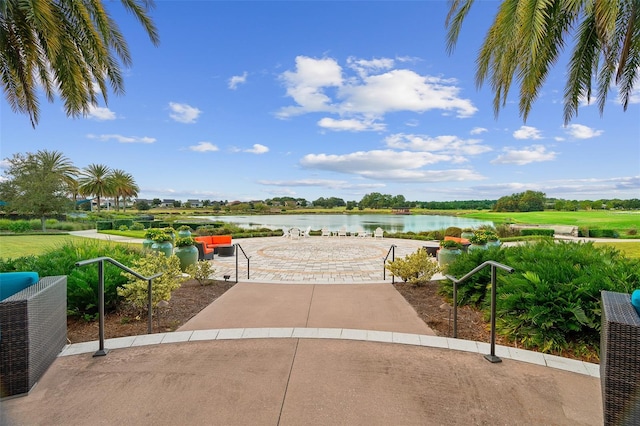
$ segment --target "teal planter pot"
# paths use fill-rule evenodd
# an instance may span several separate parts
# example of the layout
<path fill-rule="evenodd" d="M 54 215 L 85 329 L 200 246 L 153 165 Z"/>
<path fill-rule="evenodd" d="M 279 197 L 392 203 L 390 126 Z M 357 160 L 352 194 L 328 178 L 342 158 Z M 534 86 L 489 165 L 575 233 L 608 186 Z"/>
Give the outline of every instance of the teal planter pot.
<path fill-rule="evenodd" d="M 194 246 L 187 246 L 183 247 L 177 247 L 174 251 L 174 255 L 179 258 L 180 264 L 180 268 L 182 272 L 185 272 L 188 267 L 197 263 L 198 259 L 198 249 Z"/>
<path fill-rule="evenodd" d="M 462 254 L 462 251 L 458 249 L 451 249 L 441 248 L 438 252 L 438 262 L 439 266 L 446 270 L 446 266 L 453 262 L 456 258 Z"/>
<path fill-rule="evenodd" d="M 142 243 L 143 250 L 146 251 L 150 251 L 152 246 L 154 243 L 155 242 L 151 239 L 144 239 Z"/>
<path fill-rule="evenodd" d="M 487 250 L 487 244 L 481 244 L 483 245 L 477 244 L 471 244 L 468 248 L 468 252 L 472 252 L 478 250 Z"/>
<path fill-rule="evenodd" d="M 173 253 L 173 246 L 171 242 L 167 241 L 159 243 L 156 242 L 155 241 L 151 247 L 151 251 L 156 251 L 163 254 L 167 257 L 170 257 Z"/>
<path fill-rule="evenodd" d="M 494 247 L 498 247 L 502 245 L 501 241 L 497 240 L 493 241 L 489 241 L 488 240 L 487 245 L 489 248 Z"/>
<path fill-rule="evenodd" d="M 474 233 L 472 232 L 462 232 L 461 234 L 461 238 L 468 239 L 469 239 L 474 236 Z"/>
<path fill-rule="evenodd" d="M 183 238 L 190 237 L 192 236 L 191 231 L 187 230 L 180 230 L 177 235 L 178 235 L 179 238 Z"/>

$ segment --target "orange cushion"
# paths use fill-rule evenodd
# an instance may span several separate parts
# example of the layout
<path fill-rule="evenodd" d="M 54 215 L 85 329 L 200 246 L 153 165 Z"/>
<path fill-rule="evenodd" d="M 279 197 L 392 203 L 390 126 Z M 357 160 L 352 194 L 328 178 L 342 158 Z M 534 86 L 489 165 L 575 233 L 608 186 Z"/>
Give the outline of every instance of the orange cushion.
<path fill-rule="evenodd" d="M 445 236 L 444 240 L 449 240 L 457 242 L 464 245 L 469 244 L 470 244 L 470 241 L 468 239 L 456 237 L 449 236 Z"/>

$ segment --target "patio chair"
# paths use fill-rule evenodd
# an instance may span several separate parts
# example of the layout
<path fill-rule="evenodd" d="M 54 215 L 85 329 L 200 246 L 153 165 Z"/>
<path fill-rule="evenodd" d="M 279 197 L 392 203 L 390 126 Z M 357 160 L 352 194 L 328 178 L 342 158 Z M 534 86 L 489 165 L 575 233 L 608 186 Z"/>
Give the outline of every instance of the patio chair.
<path fill-rule="evenodd" d="M 328 228 L 324 227 L 323 227 L 321 231 L 322 234 L 320 234 L 324 237 L 325 236 L 331 236 L 331 233 Z"/>
<path fill-rule="evenodd" d="M 282 237 L 285 238 L 289 238 L 291 236 L 290 232 L 290 228 L 286 227 L 283 227 L 282 229 L 283 233 Z"/>
<path fill-rule="evenodd" d="M 600 373 L 603 407 L 604 425 L 640 425 L 640 402 L 637 398 L 640 394 L 640 317 L 631 303 L 630 294 L 602 291 L 601 338 L 601 350 Z"/>
<path fill-rule="evenodd" d="M 299 228 L 294 227 L 289 230 L 289 237 L 292 239 L 299 239 L 301 235 L 301 232 Z"/>
<path fill-rule="evenodd" d="M 344 236 L 345 238 L 347 234 L 347 233 L 345 225 L 338 230 L 338 237 Z"/>
<path fill-rule="evenodd" d="M 308 226 L 304 232 L 302 234 L 304 238 L 309 238 L 310 236 L 311 226 Z"/>
<path fill-rule="evenodd" d="M 35 283 L 0 301 L 0 398 L 28 393 L 45 372 L 67 343 L 67 276 L 48 276 L 41 278 Z"/>
<path fill-rule="evenodd" d="M 374 238 L 384 238 L 384 232 L 382 228 L 379 227 L 375 229 L 374 234 Z"/>

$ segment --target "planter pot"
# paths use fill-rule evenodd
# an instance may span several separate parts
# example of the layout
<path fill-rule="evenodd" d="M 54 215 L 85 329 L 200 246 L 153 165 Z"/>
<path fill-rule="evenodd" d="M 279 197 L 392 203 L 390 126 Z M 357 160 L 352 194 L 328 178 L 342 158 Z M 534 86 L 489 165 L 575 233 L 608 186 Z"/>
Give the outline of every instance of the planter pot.
<path fill-rule="evenodd" d="M 438 264 L 445 269 L 447 265 L 453 262 L 456 258 L 462 254 L 462 251 L 458 249 L 451 249 L 441 248 L 438 252 Z"/>
<path fill-rule="evenodd" d="M 182 231 L 178 231 L 178 237 L 182 238 L 191 237 L 191 231 L 189 230 L 180 230 Z"/>
<path fill-rule="evenodd" d="M 144 239 L 142 243 L 143 250 L 145 251 L 149 251 L 154 243 L 154 241 L 150 239 Z"/>
<path fill-rule="evenodd" d="M 184 247 L 177 247 L 174 251 L 174 253 L 178 258 L 180 262 L 180 268 L 182 272 L 185 272 L 188 267 L 189 266 L 197 263 L 198 259 L 198 249 L 194 246 L 186 246 Z"/>
<path fill-rule="evenodd" d="M 468 251 L 471 252 L 478 250 L 487 250 L 487 244 L 472 244 L 468 247 Z"/>
<path fill-rule="evenodd" d="M 167 241 L 159 243 L 155 242 L 154 243 L 151 247 L 151 250 L 159 252 L 163 254 L 167 257 L 171 257 L 173 250 L 173 246 L 171 242 Z"/>
<path fill-rule="evenodd" d="M 493 241 L 488 241 L 487 245 L 489 248 L 492 247 L 498 247 L 502 244 L 500 240 L 497 240 Z"/>
<path fill-rule="evenodd" d="M 468 239 L 474 236 L 474 233 L 472 232 L 462 232 L 460 237 L 468 240 Z"/>

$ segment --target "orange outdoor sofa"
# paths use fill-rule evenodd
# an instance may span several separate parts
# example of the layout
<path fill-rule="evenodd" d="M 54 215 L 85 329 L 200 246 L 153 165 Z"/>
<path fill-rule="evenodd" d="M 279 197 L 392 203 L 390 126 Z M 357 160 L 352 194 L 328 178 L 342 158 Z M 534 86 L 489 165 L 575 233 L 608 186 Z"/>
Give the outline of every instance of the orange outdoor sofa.
<path fill-rule="evenodd" d="M 205 260 L 213 259 L 214 255 L 218 253 L 218 247 L 228 247 L 232 245 L 232 235 L 215 235 L 213 236 L 199 236 L 194 238 L 199 252 L 199 260 Z"/>

